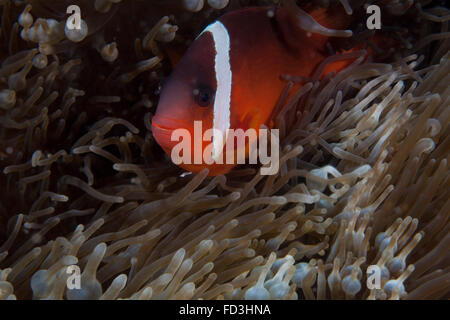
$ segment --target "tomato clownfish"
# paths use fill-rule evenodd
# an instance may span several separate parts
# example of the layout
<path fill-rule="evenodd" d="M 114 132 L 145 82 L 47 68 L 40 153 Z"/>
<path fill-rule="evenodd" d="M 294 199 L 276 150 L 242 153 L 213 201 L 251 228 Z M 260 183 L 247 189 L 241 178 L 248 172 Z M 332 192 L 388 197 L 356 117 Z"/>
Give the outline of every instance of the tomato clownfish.
<path fill-rule="evenodd" d="M 207 146 L 217 154 L 223 151 L 223 145 L 215 143 L 214 139 L 224 141 L 212 135 L 210 142 L 198 140 L 194 132 L 194 121 L 201 121 L 201 132 L 213 128 L 223 133 L 228 129 L 258 129 L 262 125 L 271 126 L 271 117 L 277 102 L 286 86 L 286 81 L 281 78 L 281 74 L 293 74 L 307 77 L 311 75 L 319 64 L 330 55 L 326 46 L 330 37 L 348 37 L 352 35 L 352 31 L 339 29 L 348 27 L 348 18 L 343 13 L 331 10 L 319 9 L 308 14 L 296 6 L 294 2 L 286 2 L 291 6 L 281 8 L 265 7 L 251 7 L 227 13 L 211 24 L 198 36 L 178 63 L 162 89 L 156 114 L 152 120 L 152 131 L 157 142 L 170 157 L 175 146 L 180 144 L 180 136 L 174 137 L 176 141 L 172 141 L 172 133 L 177 129 L 181 129 L 190 134 L 190 145 L 192 149 L 185 156 L 191 160 L 178 165 L 190 172 L 198 172 L 205 167 L 209 169 L 209 175 L 217 175 L 226 173 L 236 165 L 219 163 L 207 164 L 202 158 L 200 164 L 194 160 L 195 151 L 200 151 L 201 156 Z M 338 72 L 352 62 L 341 62 L 327 66 L 325 73 L 333 71 Z M 300 84 L 293 89 L 299 89 Z"/>

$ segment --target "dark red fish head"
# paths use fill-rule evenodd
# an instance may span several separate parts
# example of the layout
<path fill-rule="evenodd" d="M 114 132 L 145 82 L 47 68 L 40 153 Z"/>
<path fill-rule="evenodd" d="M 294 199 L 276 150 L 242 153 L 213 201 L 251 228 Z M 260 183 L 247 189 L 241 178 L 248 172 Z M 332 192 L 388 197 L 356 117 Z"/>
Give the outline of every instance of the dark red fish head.
<path fill-rule="evenodd" d="M 212 35 L 206 32 L 201 34 L 189 48 L 163 86 L 156 114 L 152 120 L 152 131 L 157 142 L 176 164 L 191 172 L 198 172 L 207 166 L 210 170 L 210 175 L 217 175 L 229 171 L 232 166 L 216 165 L 211 165 L 204 163 L 203 159 L 194 159 L 195 153 L 203 155 L 204 150 L 211 142 L 201 140 L 205 131 L 213 127 L 213 117 L 217 83 L 215 72 L 215 60 L 216 52 Z M 184 139 L 185 143 L 189 142 L 190 137 L 190 160 L 177 163 L 173 157 L 172 150 Z M 183 149 L 181 155 L 187 150 Z M 196 124 L 198 130 L 194 130 Z M 182 139 L 179 135 L 185 135 Z"/>

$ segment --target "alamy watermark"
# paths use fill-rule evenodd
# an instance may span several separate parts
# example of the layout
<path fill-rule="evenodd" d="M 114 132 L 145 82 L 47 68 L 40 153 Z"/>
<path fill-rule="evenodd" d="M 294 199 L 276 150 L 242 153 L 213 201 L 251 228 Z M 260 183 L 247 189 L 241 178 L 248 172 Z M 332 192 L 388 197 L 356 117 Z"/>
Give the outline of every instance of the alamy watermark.
<path fill-rule="evenodd" d="M 66 272 L 69 276 L 66 281 L 66 285 L 69 290 L 77 289 L 81 289 L 81 270 L 79 266 L 75 265 L 70 265 L 66 267 Z"/>
<path fill-rule="evenodd" d="M 377 265 L 369 265 L 366 270 L 367 276 L 366 284 L 367 288 L 371 290 L 376 289 L 378 290 L 381 289 L 381 268 Z"/>
<path fill-rule="evenodd" d="M 66 12 L 67 14 L 71 14 L 68 18 L 66 22 L 66 25 L 67 29 L 72 30 L 80 30 L 81 28 L 81 10 L 79 6 L 77 5 L 71 5 L 67 7 Z"/>
<path fill-rule="evenodd" d="M 194 138 L 189 130 L 181 128 L 173 130 L 171 136 L 171 142 L 180 142 L 174 146 L 171 151 L 171 158 L 174 163 L 178 165 L 183 164 L 205 164 L 209 165 L 214 164 L 245 164 L 248 155 L 248 164 L 258 164 L 258 159 L 263 166 L 261 169 L 261 175 L 273 175 L 277 173 L 279 168 L 279 129 L 266 129 L 262 128 L 258 130 L 250 128 L 244 131 L 243 129 L 227 129 L 225 133 L 216 129 L 207 129 L 202 135 L 202 121 L 194 121 Z M 203 149 L 203 142 L 212 142 Z M 270 155 L 268 154 L 270 141 Z M 192 149 L 192 140 L 194 145 Z"/>
<path fill-rule="evenodd" d="M 366 285 L 369 290 L 377 290 L 381 289 L 381 275 L 382 277 L 381 268 L 377 265 L 368 265 L 366 272 L 367 276 Z M 71 290 L 76 289 L 81 289 L 81 268 L 77 265 L 70 265 L 66 267 L 66 272 L 69 276 L 66 282 L 67 289 Z"/>
<path fill-rule="evenodd" d="M 371 30 L 376 29 L 381 29 L 381 10 L 379 6 L 377 5 L 368 5 L 366 9 L 366 13 L 371 15 L 366 19 L 366 24 L 367 28 Z"/>

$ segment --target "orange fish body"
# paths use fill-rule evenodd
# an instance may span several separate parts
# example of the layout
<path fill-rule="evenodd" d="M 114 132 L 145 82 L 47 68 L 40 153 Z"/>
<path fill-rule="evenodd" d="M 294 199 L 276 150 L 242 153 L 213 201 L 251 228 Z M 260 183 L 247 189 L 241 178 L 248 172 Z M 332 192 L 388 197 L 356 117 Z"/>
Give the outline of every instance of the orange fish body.
<path fill-rule="evenodd" d="M 193 43 L 179 62 L 163 88 L 157 111 L 152 120 L 152 131 L 157 142 L 170 157 L 179 140 L 171 141 L 172 132 L 177 129 L 184 129 L 192 135 L 190 141 L 192 148 L 190 158 L 194 160 L 195 147 L 203 153 L 209 142 L 204 142 L 198 145 L 199 139 L 194 137 L 194 121 L 201 121 L 203 131 L 215 127 L 247 130 L 251 128 L 258 130 L 262 124 L 270 126 L 272 112 L 286 85 L 286 81 L 281 78 L 282 73 L 309 77 L 321 62 L 329 56 L 326 46 L 329 38 L 321 35 L 308 33 L 297 26 L 286 9 L 261 7 L 256 7 L 234 11 L 224 15 L 203 31 Z M 205 167 L 209 169 L 209 175 L 226 174 L 235 164 L 228 164 L 187 161 L 178 165 L 191 172 L 198 172 Z M 341 15 L 336 15 L 320 10 L 317 15 L 322 25 L 332 28 L 346 27 Z M 347 66 L 352 61 L 342 61 L 326 67 L 326 72 L 334 71 L 338 72 Z M 293 89 L 299 89 L 300 84 Z"/>

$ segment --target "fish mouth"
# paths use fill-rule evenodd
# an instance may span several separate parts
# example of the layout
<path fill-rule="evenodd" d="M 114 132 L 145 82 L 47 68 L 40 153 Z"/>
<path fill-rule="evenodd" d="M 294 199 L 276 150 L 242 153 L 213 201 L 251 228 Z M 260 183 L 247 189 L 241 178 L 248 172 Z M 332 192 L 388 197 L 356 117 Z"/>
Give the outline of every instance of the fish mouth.
<path fill-rule="evenodd" d="M 154 121 L 152 121 L 151 128 L 153 135 L 153 136 L 156 141 L 166 153 L 170 151 L 171 147 L 171 139 L 172 133 L 174 129 L 163 126 Z"/>
<path fill-rule="evenodd" d="M 170 149 L 178 143 L 178 139 L 172 141 L 172 135 L 176 130 L 180 129 L 184 129 L 190 131 L 191 126 L 187 122 L 183 120 L 179 120 L 159 115 L 156 115 L 152 118 L 151 129 L 154 137 L 158 144 L 162 147 L 165 152 L 170 154 Z"/>
<path fill-rule="evenodd" d="M 171 131 L 175 130 L 176 129 L 187 128 L 191 127 L 186 122 L 182 120 L 178 120 L 166 117 L 159 115 L 155 115 L 152 119 L 152 125 L 154 125 L 162 130 Z"/>
<path fill-rule="evenodd" d="M 171 133 L 174 129 L 167 127 L 161 125 L 156 122 L 152 121 L 152 125 L 151 123 L 153 133 L 158 132 L 159 134 L 163 134 L 170 135 Z"/>
<path fill-rule="evenodd" d="M 177 140 L 172 141 L 172 136 L 175 130 L 180 129 L 185 129 L 189 128 L 185 122 L 157 115 L 153 117 L 151 125 L 151 129 L 154 137 L 156 141 L 165 152 L 170 155 L 172 148 L 179 142 Z"/>

